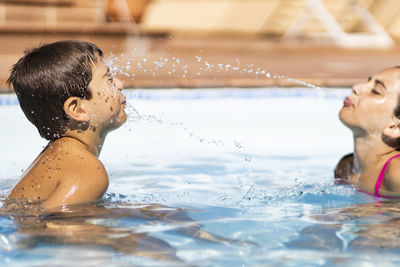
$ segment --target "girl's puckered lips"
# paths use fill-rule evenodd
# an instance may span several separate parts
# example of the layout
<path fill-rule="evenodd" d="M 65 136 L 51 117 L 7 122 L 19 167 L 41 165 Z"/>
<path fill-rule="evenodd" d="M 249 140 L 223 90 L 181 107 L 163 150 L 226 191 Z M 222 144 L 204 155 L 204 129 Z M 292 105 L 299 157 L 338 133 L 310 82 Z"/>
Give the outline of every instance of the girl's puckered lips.
<path fill-rule="evenodd" d="M 351 101 L 349 97 L 346 97 L 344 100 L 343 104 L 345 107 L 349 107 L 354 106 L 352 101 Z"/>

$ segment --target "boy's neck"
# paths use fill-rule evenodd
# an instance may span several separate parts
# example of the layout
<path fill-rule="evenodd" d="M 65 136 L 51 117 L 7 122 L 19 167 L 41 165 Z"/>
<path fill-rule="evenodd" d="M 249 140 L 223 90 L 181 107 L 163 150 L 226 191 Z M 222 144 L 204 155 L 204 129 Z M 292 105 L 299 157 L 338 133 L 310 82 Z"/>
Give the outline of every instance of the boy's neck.
<path fill-rule="evenodd" d="M 375 166 L 382 161 L 386 161 L 392 154 L 396 152 L 396 149 L 387 145 L 381 140 L 381 136 L 368 134 L 363 136 L 353 136 L 354 142 L 354 163 L 355 171 L 361 173 L 364 171 L 367 166 Z"/>
<path fill-rule="evenodd" d="M 69 131 L 63 136 L 74 139 L 78 141 L 84 145 L 88 151 L 97 157 L 99 156 L 105 139 L 106 134 L 100 134 L 89 130 L 85 131 L 79 131 L 73 130 L 75 131 Z"/>

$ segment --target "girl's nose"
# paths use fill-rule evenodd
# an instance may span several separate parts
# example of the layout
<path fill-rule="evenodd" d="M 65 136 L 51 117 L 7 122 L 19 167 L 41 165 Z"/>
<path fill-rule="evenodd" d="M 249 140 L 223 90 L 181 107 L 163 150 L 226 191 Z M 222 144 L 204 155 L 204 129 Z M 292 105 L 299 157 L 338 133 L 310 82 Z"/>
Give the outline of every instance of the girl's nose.
<path fill-rule="evenodd" d="M 352 86 L 352 93 L 355 95 L 359 95 L 360 91 L 360 86 L 362 85 L 358 84 L 356 84 Z"/>

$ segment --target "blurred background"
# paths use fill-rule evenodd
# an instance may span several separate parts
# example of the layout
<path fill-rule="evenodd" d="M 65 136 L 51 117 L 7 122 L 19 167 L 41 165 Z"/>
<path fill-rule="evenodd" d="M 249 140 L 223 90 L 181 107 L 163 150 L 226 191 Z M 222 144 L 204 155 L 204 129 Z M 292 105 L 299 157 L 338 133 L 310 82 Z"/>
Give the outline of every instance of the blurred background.
<path fill-rule="evenodd" d="M 395 0 L 0 0 L 0 88 L 7 93 L 5 82 L 12 65 L 23 55 L 23 51 L 38 44 L 67 39 L 78 39 L 96 43 L 111 58 L 126 86 L 132 88 L 159 88 L 180 87 L 185 88 L 208 87 L 243 87 L 296 86 L 291 78 L 322 86 L 334 87 L 349 86 L 366 78 L 384 68 L 400 64 L 399 52 L 400 28 L 400 0 Z"/>

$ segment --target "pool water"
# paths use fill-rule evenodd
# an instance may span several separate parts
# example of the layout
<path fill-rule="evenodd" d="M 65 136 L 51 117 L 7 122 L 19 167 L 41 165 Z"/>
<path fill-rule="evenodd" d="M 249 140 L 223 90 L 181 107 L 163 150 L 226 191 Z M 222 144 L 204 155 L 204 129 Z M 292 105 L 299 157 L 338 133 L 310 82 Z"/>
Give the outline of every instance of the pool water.
<path fill-rule="evenodd" d="M 131 90 L 125 92 L 129 102 L 142 116 L 132 116 L 126 124 L 108 136 L 100 158 L 109 172 L 110 186 L 102 202 L 73 207 L 65 214 L 39 214 L 25 210 L 3 214 L 0 218 L 0 263 L 16 266 L 68 265 L 77 264 L 85 266 L 105 264 L 112 266 L 186 266 L 190 265 L 207 266 L 353 266 L 397 265 L 400 261 L 400 204 L 396 202 L 376 202 L 372 197 L 356 191 L 352 187 L 334 184 L 333 169 L 340 157 L 352 150 L 352 134 L 338 121 L 337 114 L 348 90 L 317 91 L 301 89 L 209 89 L 205 90 Z M 24 117 L 18 106 L 4 100 L 0 106 L 0 117 L 3 124 L 0 147 L 0 187 L 3 193 L 3 201 L 8 192 L 46 143 Z"/>

